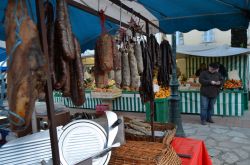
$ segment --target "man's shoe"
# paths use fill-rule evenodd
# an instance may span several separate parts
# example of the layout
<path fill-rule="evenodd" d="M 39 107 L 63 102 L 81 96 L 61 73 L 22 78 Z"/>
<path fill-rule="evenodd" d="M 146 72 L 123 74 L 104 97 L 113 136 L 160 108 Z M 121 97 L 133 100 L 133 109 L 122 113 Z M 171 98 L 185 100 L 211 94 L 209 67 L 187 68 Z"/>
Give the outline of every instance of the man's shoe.
<path fill-rule="evenodd" d="M 201 125 L 206 125 L 206 122 L 205 121 L 201 121 Z"/>
<path fill-rule="evenodd" d="M 211 123 L 215 123 L 214 122 L 212 119 L 208 119 L 207 122 Z"/>

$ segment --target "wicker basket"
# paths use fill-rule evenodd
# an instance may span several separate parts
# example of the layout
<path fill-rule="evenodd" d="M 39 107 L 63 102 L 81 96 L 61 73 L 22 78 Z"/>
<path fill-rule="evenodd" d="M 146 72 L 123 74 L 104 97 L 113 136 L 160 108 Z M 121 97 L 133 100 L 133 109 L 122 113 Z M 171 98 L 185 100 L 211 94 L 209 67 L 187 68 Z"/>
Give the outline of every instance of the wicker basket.
<path fill-rule="evenodd" d="M 110 160 L 109 165 L 181 165 L 181 161 L 173 149 L 171 145 L 167 146 L 161 143 L 154 142 L 138 141 L 127 141 L 126 144 L 120 147 L 115 149 L 112 151 L 112 155 Z"/>
<path fill-rule="evenodd" d="M 155 142 L 163 143 L 167 145 L 169 145 L 173 139 L 176 133 L 176 126 L 174 124 L 168 123 L 158 123 L 154 122 L 154 130 L 157 131 L 167 131 L 167 135 L 166 133 L 165 137 L 155 137 Z M 152 138 L 151 136 L 143 135 L 137 135 L 125 132 L 125 138 L 126 140 L 139 141 L 145 141 L 152 142 Z M 133 119 L 131 119 L 126 117 L 124 117 L 124 121 L 127 122 L 128 122 Z M 151 123 L 145 122 L 146 123 L 150 124 Z"/>

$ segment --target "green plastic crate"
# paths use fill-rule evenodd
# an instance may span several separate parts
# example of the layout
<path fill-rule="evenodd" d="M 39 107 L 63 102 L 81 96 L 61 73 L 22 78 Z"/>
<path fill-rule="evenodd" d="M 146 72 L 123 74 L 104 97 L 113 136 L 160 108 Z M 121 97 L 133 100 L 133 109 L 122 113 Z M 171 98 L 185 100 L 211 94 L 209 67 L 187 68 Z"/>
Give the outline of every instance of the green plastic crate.
<path fill-rule="evenodd" d="M 169 107 L 168 109 L 169 105 L 168 105 L 169 103 L 168 98 L 157 98 L 159 99 L 155 99 L 154 104 L 155 113 L 154 114 L 154 121 L 162 123 L 168 122 L 169 116 Z M 150 121 L 150 104 L 148 101 L 146 104 L 146 121 Z"/>

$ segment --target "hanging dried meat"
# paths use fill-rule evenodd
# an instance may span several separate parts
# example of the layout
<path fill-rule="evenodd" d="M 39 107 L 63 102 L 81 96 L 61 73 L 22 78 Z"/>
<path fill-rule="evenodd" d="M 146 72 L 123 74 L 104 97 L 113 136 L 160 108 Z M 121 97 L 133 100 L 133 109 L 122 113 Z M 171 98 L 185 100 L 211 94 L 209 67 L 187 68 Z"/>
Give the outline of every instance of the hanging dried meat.
<path fill-rule="evenodd" d="M 141 78 L 141 83 L 139 91 L 140 93 L 141 99 L 143 103 L 154 100 L 153 83 L 153 66 L 152 57 L 148 48 L 147 44 L 146 44 L 142 41 L 140 42 L 142 49 L 143 65 L 144 69 Z"/>
<path fill-rule="evenodd" d="M 130 75 L 131 77 L 130 70 L 129 59 L 127 50 L 123 49 L 122 52 L 122 85 L 123 89 L 129 89 L 131 79 Z"/>
<path fill-rule="evenodd" d="M 168 87 L 169 85 L 170 79 L 170 75 L 172 71 L 172 54 L 171 47 L 168 41 L 167 40 L 163 40 L 161 44 L 160 43 L 161 55 L 160 53 L 161 58 L 160 65 L 157 78 L 158 82 L 158 84 L 164 87 Z"/>
<path fill-rule="evenodd" d="M 75 49 L 76 50 L 75 55 L 75 60 L 71 61 L 69 65 L 70 67 L 70 80 L 71 98 L 74 105 L 79 106 L 83 104 L 85 100 L 84 88 L 83 84 L 84 85 L 83 71 L 83 67 L 81 59 L 81 52 L 80 45 L 76 38 L 74 37 L 73 36 Z"/>
<path fill-rule="evenodd" d="M 105 33 L 101 35 L 98 40 L 97 43 L 98 54 L 100 61 L 99 65 L 101 70 L 107 72 L 113 69 L 113 41 L 112 36 L 106 33 Z"/>
<path fill-rule="evenodd" d="M 7 92 L 8 97 L 9 107 L 12 112 L 9 118 L 12 121 L 11 126 L 12 131 L 17 132 L 21 132 L 26 130 L 30 123 L 32 114 L 34 109 L 36 99 L 38 98 L 39 93 L 43 91 L 46 80 L 45 67 L 46 62 L 41 49 L 38 31 L 36 26 L 29 16 L 27 10 L 26 1 L 21 0 L 19 1 L 8 1 L 8 6 L 6 12 L 6 42 L 7 54 L 9 55 L 7 81 L 8 81 Z"/>
<path fill-rule="evenodd" d="M 131 42 L 128 46 L 128 55 L 129 59 L 130 73 L 131 80 L 130 87 L 133 90 L 137 90 L 139 87 L 139 81 L 140 79 L 138 71 L 137 63 L 136 58 L 134 52 L 134 44 L 132 43 Z"/>
<path fill-rule="evenodd" d="M 138 72 L 140 75 L 143 71 L 143 65 L 142 52 L 140 44 L 136 43 L 135 42 L 134 49 L 135 55 L 137 63 L 138 71 Z"/>
<path fill-rule="evenodd" d="M 100 54 L 99 56 L 100 50 L 98 48 L 98 43 L 96 43 L 95 52 L 95 66 L 94 71 L 95 79 L 96 87 L 98 88 L 102 88 L 106 86 L 107 84 L 108 86 L 108 74 L 106 72 L 102 71 L 102 69 L 100 67 Z"/>
<path fill-rule="evenodd" d="M 149 49 L 152 57 L 152 61 L 154 66 L 158 66 L 159 62 L 158 64 L 158 57 L 160 53 L 159 52 L 160 50 L 159 45 L 154 35 L 152 34 L 151 33 L 149 40 Z"/>
<path fill-rule="evenodd" d="M 121 53 L 118 49 L 116 45 L 115 41 L 113 41 L 113 69 L 114 71 L 119 70 L 121 70 L 122 65 L 121 62 Z"/>
<path fill-rule="evenodd" d="M 72 60 L 75 58 L 75 49 L 73 36 L 71 28 L 71 26 L 68 13 L 67 4 L 66 0 L 56 0 L 57 4 L 57 8 L 55 24 L 55 30 L 56 36 L 55 38 L 58 43 L 61 44 L 63 52 L 64 52 L 63 55 L 65 59 Z"/>
<path fill-rule="evenodd" d="M 121 84 L 122 78 L 122 70 L 121 72 L 122 66 L 122 55 L 120 50 L 119 49 L 118 51 L 116 46 L 113 47 L 115 47 L 114 56 L 114 74 L 116 85 L 119 89 Z"/>
<path fill-rule="evenodd" d="M 70 97 L 73 103 L 78 106 L 83 104 L 85 100 L 85 97 L 83 85 L 83 68 L 80 55 L 81 53 L 80 45 L 75 37 L 72 32 L 67 8 L 67 4 L 65 0 L 57 0 L 56 18 L 55 23 L 53 18 L 54 14 L 53 7 L 50 2 L 45 2 L 45 14 L 47 22 L 47 36 L 49 48 L 49 59 L 50 69 L 52 81 L 52 85 L 55 90 L 61 91 L 64 97 Z"/>

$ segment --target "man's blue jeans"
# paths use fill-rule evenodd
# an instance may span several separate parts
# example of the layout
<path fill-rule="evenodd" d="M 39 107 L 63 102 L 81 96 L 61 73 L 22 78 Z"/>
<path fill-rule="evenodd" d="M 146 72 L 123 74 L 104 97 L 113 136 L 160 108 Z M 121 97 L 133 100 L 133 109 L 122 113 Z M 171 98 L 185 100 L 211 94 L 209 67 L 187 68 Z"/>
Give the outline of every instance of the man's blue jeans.
<path fill-rule="evenodd" d="M 211 120 L 211 117 L 213 113 L 214 109 L 214 105 L 216 101 L 216 96 L 215 98 L 211 98 L 204 96 L 201 95 L 200 99 L 201 111 L 200 115 L 201 119 L 201 121 Z"/>

